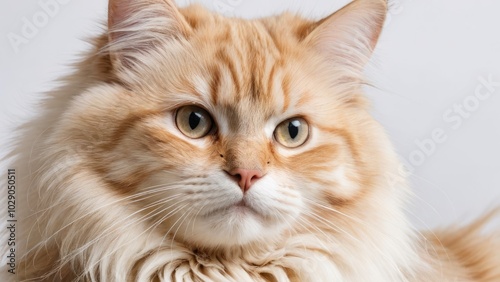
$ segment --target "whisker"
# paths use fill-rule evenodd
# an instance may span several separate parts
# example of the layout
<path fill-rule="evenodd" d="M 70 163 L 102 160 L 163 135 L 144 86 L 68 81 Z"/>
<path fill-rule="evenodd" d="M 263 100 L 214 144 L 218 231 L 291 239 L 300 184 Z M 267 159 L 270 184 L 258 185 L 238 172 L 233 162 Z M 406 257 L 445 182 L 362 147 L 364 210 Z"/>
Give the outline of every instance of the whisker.
<path fill-rule="evenodd" d="M 182 225 L 183 222 L 187 219 L 194 209 L 193 205 L 192 207 L 191 205 L 189 209 L 182 217 L 181 215 L 181 218 L 184 217 L 184 219 L 182 219 L 177 228 L 172 237 L 172 240 L 170 248 L 171 250 L 173 249 L 173 245 L 175 238 L 176 235 Z M 176 225 L 177 223 L 176 221 L 172 226 L 172 227 Z M 190 218 L 193 219 L 193 217 Z M 188 223 L 189 225 L 189 222 Z M 186 226 L 187 228 L 187 225 Z"/>
<path fill-rule="evenodd" d="M 103 259 L 113 255 L 122 247 L 129 243 L 128 241 L 116 247 L 115 250 L 107 254 L 101 258 L 95 263 L 88 268 L 91 269 L 100 264 L 100 263 Z M 151 226 L 147 228 L 138 235 L 131 240 L 129 241 L 131 241 L 135 241 L 136 239 L 144 234 L 150 230 L 151 230 L 158 226 L 159 225 L 151 225 Z M 154 216 L 158 214 L 162 213 L 171 207 L 167 207 L 167 208 L 161 210 L 153 215 Z M 79 278 L 80 280 L 86 274 L 84 273 L 82 273 Z M 179 204 L 183 202 L 184 201 L 180 201 L 175 204 Z M 151 218 L 152 216 L 148 217 Z M 184 205 L 185 206 L 188 204 Z M 170 211 L 169 214 L 171 213 Z"/>
<path fill-rule="evenodd" d="M 92 210 L 86 213 L 75 219 L 71 222 L 62 227 L 58 231 L 51 233 L 53 234 L 44 240 L 48 241 L 58 234 L 60 232 L 73 224 L 78 221 L 105 208 L 124 201 L 129 200 L 128 203 L 132 203 L 136 202 L 156 196 L 155 193 L 159 193 L 178 188 L 178 186 L 173 186 L 182 182 L 178 182 L 174 183 L 164 184 L 149 186 L 156 189 L 151 189 L 147 190 L 115 200 Z M 36 218 L 35 226 L 31 227 L 29 231 L 27 237 L 29 241 L 34 228 L 40 225 L 39 223 L 41 219 L 50 209 L 58 207 L 57 205 L 62 203 L 60 202 L 48 208 L 43 210 L 42 214 Z M 161 199 L 153 203 L 164 201 L 169 199 L 172 197 L 166 197 L 168 198 Z M 69 199 L 66 201 L 70 201 Z M 30 216 L 34 216 L 34 214 Z M 168 187 L 172 186 L 174 187 Z M 38 231 L 41 232 L 41 230 Z"/>
<path fill-rule="evenodd" d="M 103 234 L 88 242 L 84 245 L 74 251 L 75 252 L 80 252 L 80 249 L 85 249 L 96 241 L 102 238 L 105 234 L 107 232 L 117 225 L 118 225 L 132 217 L 144 211 L 149 208 L 159 205 L 163 204 L 176 199 L 183 195 L 174 195 L 166 199 L 161 199 L 154 202 L 134 212 L 126 217 L 119 220 L 115 222 L 100 233 Z M 61 232 L 68 227 L 74 224 L 79 220 L 83 219 L 85 217 L 79 217 L 55 232 L 53 234 L 36 245 L 25 254 L 28 254 L 43 244 L 49 241 L 54 237 L 60 232 Z M 150 214 L 151 212 L 138 219 L 140 220 L 144 217 Z M 133 224 L 133 222 L 124 226 L 127 227 Z"/>
<path fill-rule="evenodd" d="M 335 209 L 331 207 L 323 205 L 323 204 L 316 202 L 305 197 L 303 199 L 309 203 L 313 204 L 313 205 L 329 211 L 339 214 L 359 223 L 363 224 L 363 222 L 359 219 L 346 214 Z"/>

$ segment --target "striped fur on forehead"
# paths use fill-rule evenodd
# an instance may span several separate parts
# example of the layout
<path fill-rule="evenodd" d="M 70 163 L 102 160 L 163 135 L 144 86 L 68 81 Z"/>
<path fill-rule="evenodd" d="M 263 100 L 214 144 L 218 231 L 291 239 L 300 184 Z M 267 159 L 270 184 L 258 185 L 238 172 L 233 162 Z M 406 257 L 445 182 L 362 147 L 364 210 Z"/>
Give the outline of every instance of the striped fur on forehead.
<path fill-rule="evenodd" d="M 271 46 L 273 44 L 271 39 L 262 34 L 263 29 L 257 22 L 252 24 L 248 23 L 239 28 L 232 25 L 224 26 L 218 32 L 222 33 L 225 38 L 221 43 L 217 42 L 219 36 L 216 31 L 212 38 L 207 42 L 202 42 L 200 47 L 207 49 L 202 51 L 204 56 L 208 58 L 209 69 L 211 73 L 206 74 L 211 77 L 210 86 L 211 102 L 215 105 L 223 105 L 232 104 L 243 99 L 256 102 L 265 103 L 269 103 L 272 95 L 272 86 L 274 82 L 274 71 L 282 65 L 281 59 L 281 54 Z"/>

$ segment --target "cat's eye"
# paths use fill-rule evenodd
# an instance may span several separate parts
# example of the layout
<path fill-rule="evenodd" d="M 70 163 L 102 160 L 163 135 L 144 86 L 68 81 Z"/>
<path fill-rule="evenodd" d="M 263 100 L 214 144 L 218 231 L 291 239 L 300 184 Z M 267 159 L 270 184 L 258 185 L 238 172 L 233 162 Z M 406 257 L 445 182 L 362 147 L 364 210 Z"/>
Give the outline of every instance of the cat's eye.
<path fill-rule="evenodd" d="M 302 118 L 295 117 L 284 121 L 277 126 L 274 133 L 275 138 L 277 142 L 286 147 L 290 148 L 294 148 L 300 146 L 306 142 L 308 138 L 309 134 L 309 127 L 306 121 Z"/>
<path fill-rule="evenodd" d="M 211 117 L 206 110 L 196 106 L 184 106 L 177 110 L 175 119 L 178 129 L 186 136 L 190 138 L 195 139 L 201 138 L 205 136 L 210 132 L 213 127 L 213 122 Z"/>

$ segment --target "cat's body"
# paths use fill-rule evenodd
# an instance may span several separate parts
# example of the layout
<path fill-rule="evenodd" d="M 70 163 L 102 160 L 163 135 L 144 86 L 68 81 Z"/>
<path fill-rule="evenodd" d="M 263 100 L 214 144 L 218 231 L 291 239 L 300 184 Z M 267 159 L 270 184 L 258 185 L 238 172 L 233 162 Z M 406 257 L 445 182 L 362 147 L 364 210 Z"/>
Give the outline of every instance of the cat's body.
<path fill-rule="evenodd" d="M 480 235 L 475 226 L 423 235 L 415 233 L 405 218 L 404 207 L 409 193 L 396 156 L 381 127 L 370 117 L 361 94 L 362 72 L 380 32 L 386 11 L 385 1 L 358 0 L 327 19 L 317 23 L 286 15 L 251 21 L 224 18 L 194 6 L 179 11 L 167 0 L 111 1 L 109 25 L 111 30 L 94 41 L 95 47 L 77 67 L 77 72 L 64 81 L 65 85 L 48 97 L 40 118 L 25 125 L 23 140 L 14 153 L 19 171 L 29 171 L 31 176 L 20 180 L 19 186 L 28 187 L 23 203 L 33 207 L 23 224 L 24 238 L 30 233 L 28 252 L 18 270 L 18 278 L 48 281 L 409 281 L 500 281 L 499 237 Z M 283 134 L 306 134 L 305 141 L 295 146 L 297 138 L 281 137 L 281 124 L 290 119 Z M 192 118 L 204 116 L 212 126 L 198 136 L 198 125 Z M 188 108 L 188 124 L 182 125 L 182 110 L 187 106 L 200 108 Z"/>

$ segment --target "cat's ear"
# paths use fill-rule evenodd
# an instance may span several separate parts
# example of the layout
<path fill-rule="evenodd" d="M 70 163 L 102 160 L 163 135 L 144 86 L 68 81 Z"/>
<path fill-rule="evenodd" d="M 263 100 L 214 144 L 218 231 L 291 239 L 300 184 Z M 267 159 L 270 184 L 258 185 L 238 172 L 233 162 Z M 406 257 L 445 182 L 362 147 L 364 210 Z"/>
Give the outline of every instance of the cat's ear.
<path fill-rule="evenodd" d="M 129 67 L 135 63 L 137 53 L 146 53 L 159 45 L 158 43 L 187 37 L 192 31 L 190 26 L 177 8 L 172 0 L 109 0 L 108 9 L 108 34 L 109 40 L 108 49 L 110 53 L 113 66 L 118 67 L 122 66 Z"/>
<path fill-rule="evenodd" d="M 387 11 L 387 0 L 356 0 L 351 3 L 340 10 L 314 24 L 310 33 L 305 39 L 305 43 L 319 52 L 331 64 L 350 68 L 354 71 L 360 72 L 368 61 L 372 54 L 384 24 Z"/>

